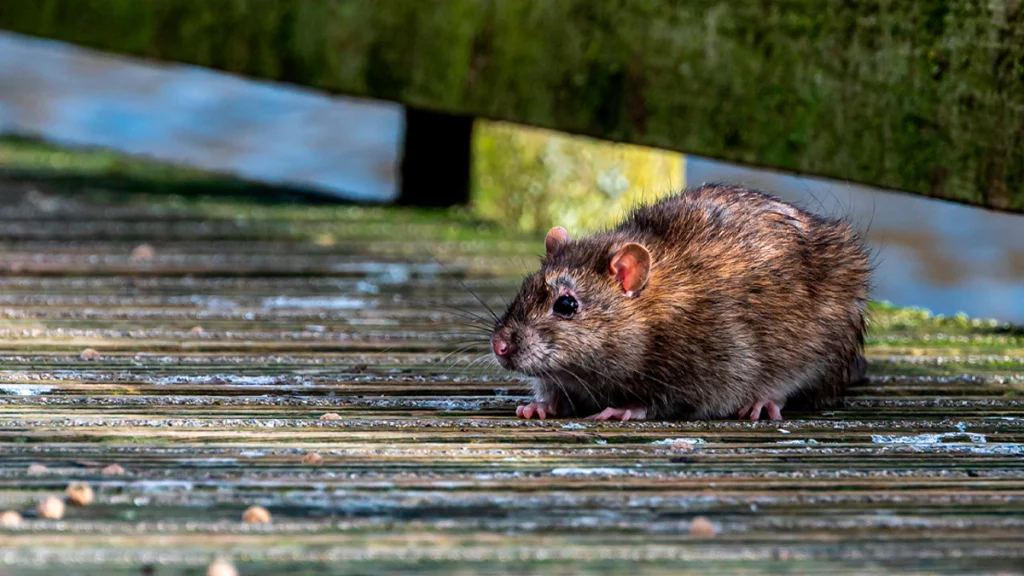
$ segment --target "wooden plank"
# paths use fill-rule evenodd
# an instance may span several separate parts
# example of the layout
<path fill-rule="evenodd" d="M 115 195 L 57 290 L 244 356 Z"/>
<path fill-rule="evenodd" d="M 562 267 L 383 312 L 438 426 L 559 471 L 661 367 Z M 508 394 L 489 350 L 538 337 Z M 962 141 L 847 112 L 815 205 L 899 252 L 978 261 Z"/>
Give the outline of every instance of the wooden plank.
<path fill-rule="evenodd" d="M 125 54 L 200 65 L 255 77 L 296 83 L 331 92 L 391 100 L 430 110 L 519 122 L 734 161 L 830 177 L 1005 210 L 1024 211 L 1024 100 L 1019 71 L 1024 55 L 1024 13 L 1016 1 L 961 0 L 946 2 L 760 0 L 740 3 L 715 0 L 624 2 L 613 0 L 444 0 L 254 1 L 211 4 L 189 0 L 44 0 L 9 4 L 0 14 L 0 28 Z"/>
<path fill-rule="evenodd" d="M 54 190 L 19 180 L 0 187 L 0 439 L 0 510 L 16 509 L 26 516 L 21 526 L 0 529 L 0 572 L 98 574 L 195 574 L 217 556 L 229 557 L 245 575 L 347 571 L 363 574 L 540 573 L 646 574 L 795 573 L 1014 573 L 1024 561 L 1024 335 L 1018 327 L 876 306 L 869 346 L 871 382 L 851 391 L 845 407 L 827 412 L 793 413 L 783 423 L 518 421 L 513 409 L 527 394 L 522 380 L 482 363 L 487 349 L 454 312 L 484 312 L 453 273 L 495 307 L 514 292 L 522 267 L 515 257 L 535 252 L 540 239 L 490 230 L 458 213 L 248 204 L 243 201 Z M 33 504 L 46 494 L 60 494 L 71 480 L 90 483 L 96 502 L 68 509 L 63 522 L 33 517 Z M 241 511 L 258 503 L 274 515 L 270 525 L 242 525 Z M 717 534 L 706 538 L 689 531 L 697 516 L 709 519 Z M 129 256 L 142 241 L 154 248 L 149 259 Z M 126 470 L 123 476 L 104 475 L 101 468 L 115 462 Z M 323 455 L 319 466 L 302 463 L 307 451 Z M 78 357 L 86 346 L 100 351 L 98 360 Z M 46 473 L 28 473 L 31 464 L 46 465 Z"/>

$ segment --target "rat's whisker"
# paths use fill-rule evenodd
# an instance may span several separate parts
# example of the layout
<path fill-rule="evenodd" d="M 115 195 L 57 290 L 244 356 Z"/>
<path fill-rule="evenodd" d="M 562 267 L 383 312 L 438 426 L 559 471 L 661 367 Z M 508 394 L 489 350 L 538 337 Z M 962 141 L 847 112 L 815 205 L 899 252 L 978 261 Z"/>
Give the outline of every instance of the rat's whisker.
<path fill-rule="evenodd" d="M 477 363 L 481 361 L 486 355 L 482 355 L 475 358 L 471 360 L 462 368 L 458 374 L 458 378 L 464 377 L 467 371 Z"/>
<path fill-rule="evenodd" d="M 464 318 L 478 320 L 483 326 L 493 327 L 493 323 L 490 319 L 475 313 L 471 310 L 452 305 L 444 305 L 448 310 L 438 310 L 439 312 L 450 313 Z"/>
<path fill-rule="evenodd" d="M 468 336 L 471 335 L 480 338 L 479 342 L 484 343 L 488 342 L 492 333 L 491 331 L 486 331 L 478 327 L 470 326 L 461 326 L 461 331 L 450 333 L 461 336 L 464 335 Z"/>
<path fill-rule="evenodd" d="M 460 377 L 465 375 L 465 373 L 479 363 L 485 364 L 489 362 L 493 365 L 492 366 L 498 367 L 497 362 L 491 354 L 485 354 L 478 357 L 469 363 L 463 369 L 460 373 Z"/>
<path fill-rule="evenodd" d="M 455 343 L 458 347 L 451 351 L 443 357 L 440 361 L 444 362 L 451 356 L 472 348 L 478 343 L 474 341 L 464 341 Z"/>
<path fill-rule="evenodd" d="M 542 373 L 546 375 L 549 381 L 553 382 L 557 386 L 561 392 L 563 397 L 569 404 L 573 414 L 579 417 L 579 415 L 570 395 L 564 386 L 546 370 L 542 368 Z"/>
<path fill-rule="evenodd" d="M 450 277 L 454 279 L 478 301 L 490 314 L 496 323 L 500 322 L 499 318 L 483 298 L 482 298 L 474 291 L 460 278 L 452 273 L 437 257 L 432 255 L 435 260 L 446 272 Z"/>
<path fill-rule="evenodd" d="M 477 333 L 484 334 L 488 337 L 493 333 L 493 328 L 479 324 L 461 321 L 452 318 L 451 322 L 452 326 L 464 330 L 471 330 Z"/>
<path fill-rule="evenodd" d="M 447 363 L 448 358 L 454 355 L 459 354 L 463 354 L 471 350 L 474 346 L 474 344 L 469 344 L 471 345 L 463 346 L 451 352 L 443 357 L 440 361 L 440 363 Z M 453 369 L 458 366 L 459 362 L 458 359 L 450 364 L 448 369 L 443 372 L 442 375 L 446 375 Z"/>

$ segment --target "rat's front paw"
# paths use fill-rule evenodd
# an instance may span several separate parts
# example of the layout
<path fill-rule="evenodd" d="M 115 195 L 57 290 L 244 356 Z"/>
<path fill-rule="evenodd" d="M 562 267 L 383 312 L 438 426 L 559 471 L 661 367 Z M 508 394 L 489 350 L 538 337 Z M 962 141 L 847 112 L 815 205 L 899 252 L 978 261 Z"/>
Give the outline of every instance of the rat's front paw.
<path fill-rule="evenodd" d="M 531 402 L 530 404 L 518 406 L 516 410 L 517 417 L 527 419 L 532 419 L 535 414 L 539 420 L 544 420 L 548 415 L 557 416 L 556 406 L 546 402 Z"/>
<path fill-rule="evenodd" d="M 624 422 L 631 420 L 642 420 L 646 419 L 647 411 L 645 407 L 637 405 L 632 405 L 622 408 L 616 408 L 608 407 L 601 412 L 588 417 L 585 419 L 602 421 L 613 420 L 620 420 Z"/>
<path fill-rule="evenodd" d="M 748 418 L 753 421 L 759 420 L 762 414 L 762 410 L 766 410 L 769 419 L 775 421 L 782 420 L 781 410 L 782 406 L 778 405 L 774 402 L 769 400 L 759 400 L 759 401 L 749 404 L 739 410 L 738 415 L 740 419 Z"/>

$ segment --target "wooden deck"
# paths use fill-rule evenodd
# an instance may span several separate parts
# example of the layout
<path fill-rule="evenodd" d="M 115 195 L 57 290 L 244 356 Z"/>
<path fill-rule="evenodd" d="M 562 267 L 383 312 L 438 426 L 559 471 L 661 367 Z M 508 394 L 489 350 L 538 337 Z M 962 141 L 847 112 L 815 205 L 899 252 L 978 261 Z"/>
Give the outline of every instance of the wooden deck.
<path fill-rule="evenodd" d="M 673 573 L 1020 573 L 1024 564 L 1024 332 L 1016 328 L 887 309 L 877 311 L 869 350 L 871 383 L 852 392 L 844 409 L 793 415 L 782 423 L 518 421 L 512 416 L 524 393 L 521 381 L 474 360 L 485 354 L 451 308 L 481 311 L 456 276 L 498 308 L 541 249 L 536 239 L 506 237 L 458 215 L 378 209 L 262 205 L 229 200 L 201 203 L 170 197 L 130 197 L 84 189 L 65 196 L 25 183 L 0 183 L 0 509 L 18 509 L 26 518 L 18 527 L 0 529 L 0 574 L 202 574 L 214 556 L 230 557 L 242 574 Z M 96 490 L 92 505 L 68 508 L 62 521 L 37 519 L 34 504 L 46 494 L 61 495 L 70 481 L 86 481 Z M 249 505 L 264 505 L 274 517 L 270 525 L 242 524 L 242 513 Z M 709 520 L 715 535 L 690 530 L 698 516 Z M 302 463 L 307 451 L 323 455 L 319 466 Z M 123 477 L 101 472 L 113 462 L 125 468 Z M 99 359 L 80 359 L 86 347 L 98 351 Z M 29 474 L 31 464 L 46 465 L 48 472 Z"/>

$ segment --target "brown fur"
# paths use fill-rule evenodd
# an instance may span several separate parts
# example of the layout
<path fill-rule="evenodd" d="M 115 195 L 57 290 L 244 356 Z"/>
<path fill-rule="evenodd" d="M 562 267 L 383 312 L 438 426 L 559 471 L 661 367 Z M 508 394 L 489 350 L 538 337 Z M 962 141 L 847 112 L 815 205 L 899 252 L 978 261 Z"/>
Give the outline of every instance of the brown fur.
<path fill-rule="evenodd" d="M 495 329 L 517 346 L 515 354 L 498 360 L 505 367 L 534 377 L 537 401 L 548 401 L 556 392 L 562 392 L 561 415 L 587 416 L 610 406 L 639 404 L 647 408 L 647 418 L 714 418 L 734 415 L 741 406 L 763 399 L 822 408 L 837 403 L 850 381 L 863 377 L 863 344 L 870 264 L 866 249 L 847 223 L 814 215 L 759 192 L 728 186 L 702 186 L 634 210 L 614 229 L 583 238 L 551 242 L 539 271 L 529 276 Z M 647 284 L 629 299 L 609 269 L 612 254 L 628 243 L 638 243 L 650 252 L 650 275 Z M 571 292 L 579 302 L 579 311 L 569 319 L 551 313 L 556 297 Z"/>

